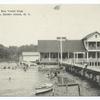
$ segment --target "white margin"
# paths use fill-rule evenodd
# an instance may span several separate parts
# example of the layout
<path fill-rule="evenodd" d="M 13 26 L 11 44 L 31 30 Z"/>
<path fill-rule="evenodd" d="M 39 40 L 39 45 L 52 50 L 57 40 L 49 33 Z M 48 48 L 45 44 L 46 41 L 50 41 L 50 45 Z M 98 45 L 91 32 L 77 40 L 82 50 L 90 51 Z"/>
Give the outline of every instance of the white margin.
<path fill-rule="evenodd" d="M 99 3 L 100 5 L 100 0 L 0 0 L 0 4 L 98 4 Z"/>
<path fill-rule="evenodd" d="M 0 0 L 0 4 L 100 4 L 100 0 Z M 100 98 L 98 97 L 0 97 L 1 100 L 35 100 L 33 99 L 37 100 L 35 99 L 40 100 L 51 100 L 49 99 L 56 100 L 99 100 Z"/>

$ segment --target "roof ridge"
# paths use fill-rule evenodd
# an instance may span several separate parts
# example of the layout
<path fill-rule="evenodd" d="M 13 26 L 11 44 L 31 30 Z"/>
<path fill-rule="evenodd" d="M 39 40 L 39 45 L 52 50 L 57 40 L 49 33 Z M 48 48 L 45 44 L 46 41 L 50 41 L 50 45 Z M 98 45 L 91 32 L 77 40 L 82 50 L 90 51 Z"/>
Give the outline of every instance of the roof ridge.
<path fill-rule="evenodd" d="M 100 33 L 97 31 L 95 31 L 85 36 L 82 40 L 89 38 L 90 36 L 96 34 L 96 33 L 100 35 Z"/>

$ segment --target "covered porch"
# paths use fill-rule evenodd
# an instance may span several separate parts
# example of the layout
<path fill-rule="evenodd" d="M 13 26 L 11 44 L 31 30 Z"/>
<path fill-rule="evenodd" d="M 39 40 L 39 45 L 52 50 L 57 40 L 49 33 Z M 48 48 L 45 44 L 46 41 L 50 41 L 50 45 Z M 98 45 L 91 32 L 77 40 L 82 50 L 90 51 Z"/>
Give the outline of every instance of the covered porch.
<path fill-rule="evenodd" d="M 93 51 L 90 51 L 92 52 L 87 52 L 87 62 L 89 62 L 88 65 L 91 66 L 100 66 L 100 51 L 95 51 L 97 52 Z"/>
<path fill-rule="evenodd" d="M 86 44 L 88 50 L 100 50 L 100 41 L 87 41 Z"/>
<path fill-rule="evenodd" d="M 49 63 L 57 63 L 59 58 L 58 54 L 59 55 L 56 51 L 55 53 L 48 52 L 46 53 L 40 53 L 40 62 Z"/>
<path fill-rule="evenodd" d="M 85 52 L 67 52 L 66 55 L 67 55 L 65 59 L 62 60 L 65 62 L 72 63 L 75 64 L 73 63 L 82 64 L 85 62 Z"/>
<path fill-rule="evenodd" d="M 81 64 L 85 62 L 85 52 L 63 52 L 62 55 L 62 61 L 64 62 L 77 63 L 81 63 Z M 57 63 L 61 61 L 61 54 L 56 52 L 55 53 L 51 52 L 47 53 L 40 53 L 40 61 L 45 62 L 56 62 Z"/>

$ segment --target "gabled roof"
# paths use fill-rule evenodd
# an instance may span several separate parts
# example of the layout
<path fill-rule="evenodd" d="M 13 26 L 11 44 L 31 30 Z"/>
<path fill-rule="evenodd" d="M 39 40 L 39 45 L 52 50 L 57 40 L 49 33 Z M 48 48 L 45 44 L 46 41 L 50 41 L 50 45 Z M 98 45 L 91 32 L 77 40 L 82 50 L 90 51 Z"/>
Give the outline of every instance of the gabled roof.
<path fill-rule="evenodd" d="M 38 51 L 41 52 L 60 52 L 60 45 L 59 41 L 55 40 L 39 40 L 38 43 Z M 61 50 L 64 52 L 85 52 L 85 48 L 83 44 L 82 40 L 65 40 L 67 41 L 63 41 L 62 46 L 63 49 Z"/>
<path fill-rule="evenodd" d="M 38 40 L 38 51 L 41 52 L 58 52 L 59 51 L 59 47 L 57 46 L 59 46 L 59 42 L 56 40 Z"/>
<path fill-rule="evenodd" d="M 100 33 L 96 31 L 96 32 L 91 33 L 84 37 L 83 40 L 87 39 L 92 36 L 96 34 L 99 34 L 100 36 Z"/>
<path fill-rule="evenodd" d="M 85 52 L 85 48 L 83 44 L 82 40 L 69 40 L 67 42 L 66 40 L 66 45 L 65 49 L 64 47 L 65 51 L 70 52 Z"/>

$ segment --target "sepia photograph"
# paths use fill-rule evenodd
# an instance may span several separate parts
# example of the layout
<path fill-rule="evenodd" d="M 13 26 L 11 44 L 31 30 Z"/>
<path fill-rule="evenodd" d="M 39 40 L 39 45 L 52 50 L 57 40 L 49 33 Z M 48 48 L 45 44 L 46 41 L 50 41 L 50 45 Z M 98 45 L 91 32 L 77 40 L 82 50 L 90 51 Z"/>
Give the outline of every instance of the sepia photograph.
<path fill-rule="evenodd" d="M 96 96 L 96 97 L 100 96 L 100 4 L 0 4 L 0 97 L 85 97 Z"/>

